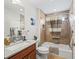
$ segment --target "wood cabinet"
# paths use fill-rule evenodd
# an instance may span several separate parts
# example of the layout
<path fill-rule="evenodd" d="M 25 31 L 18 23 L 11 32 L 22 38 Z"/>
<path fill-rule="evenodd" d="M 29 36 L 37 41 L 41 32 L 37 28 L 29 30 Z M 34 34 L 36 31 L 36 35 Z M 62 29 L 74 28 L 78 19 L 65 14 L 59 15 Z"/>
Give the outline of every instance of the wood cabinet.
<path fill-rule="evenodd" d="M 36 59 L 35 49 L 33 52 L 28 55 L 28 59 Z"/>
<path fill-rule="evenodd" d="M 26 48 L 19 52 L 8 58 L 9 59 L 36 59 L 36 44 L 31 45 L 30 47 Z"/>

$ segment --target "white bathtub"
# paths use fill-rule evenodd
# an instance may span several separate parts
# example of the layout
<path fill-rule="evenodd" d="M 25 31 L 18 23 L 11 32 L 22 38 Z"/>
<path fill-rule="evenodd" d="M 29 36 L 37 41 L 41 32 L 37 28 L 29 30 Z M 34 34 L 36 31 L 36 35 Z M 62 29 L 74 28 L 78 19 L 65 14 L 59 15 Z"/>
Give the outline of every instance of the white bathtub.
<path fill-rule="evenodd" d="M 53 47 L 58 48 L 59 48 L 59 56 L 61 56 L 65 58 L 66 59 L 72 59 L 72 51 L 70 47 L 69 46 L 69 45 L 60 44 L 56 44 L 48 42 L 46 42 L 41 45 L 48 48 L 51 47 L 55 48 Z"/>

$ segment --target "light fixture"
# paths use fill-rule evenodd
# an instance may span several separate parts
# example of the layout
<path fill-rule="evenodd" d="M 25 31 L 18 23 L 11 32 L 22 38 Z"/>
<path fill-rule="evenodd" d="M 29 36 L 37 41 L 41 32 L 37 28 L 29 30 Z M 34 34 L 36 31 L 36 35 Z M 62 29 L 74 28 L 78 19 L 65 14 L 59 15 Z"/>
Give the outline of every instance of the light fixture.
<path fill-rule="evenodd" d="M 65 19 L 65 17 L 62 17 L 62 21 L 66 20 Z"/>
<path fill-rule="evenodd" d="M 50 0 L 50 2 L 53 2 L 55 0 Z"/>
<path fill-rule="evenodd" d="M 23 9 L 21 8 L 18 10 L 23 11 Z"/>
<path fill-rule="evenodd" d="M 61 15 L 57 18 L 59 19 L 63 21 L 64 21 L 66 17 Z"/>
<path fill-rule="evenodd" d="M 53 9 L 53 11 L 56 11 L 56 9 Z"/>
<path fill-rule="evenodd" d="M 19 0 L 12 0 L 12 3 L 15 4 L 21 3 L 21 1 Z"/>

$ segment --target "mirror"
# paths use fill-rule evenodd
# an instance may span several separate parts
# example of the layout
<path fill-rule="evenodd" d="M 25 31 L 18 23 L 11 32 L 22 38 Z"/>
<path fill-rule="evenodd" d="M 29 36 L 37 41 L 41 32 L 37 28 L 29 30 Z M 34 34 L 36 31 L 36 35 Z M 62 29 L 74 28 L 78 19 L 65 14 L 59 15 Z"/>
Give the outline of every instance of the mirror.
<path fill-rule="evenodd" d="M 4 3 L 4 30 L 5 28 L 4 33 L 4 37 L 13 35 L 14 34 L 17 35 L 19 34 L 17 32 L 25 29 L 25 25 L 24 27 L 25 23 L 24 11 L 24 7 L 18 4 L 14 4 L 13 5 L 12 0 L 5 0 Z M 12 34 L 11 31 L 14 31 L 14 33 Z"/>

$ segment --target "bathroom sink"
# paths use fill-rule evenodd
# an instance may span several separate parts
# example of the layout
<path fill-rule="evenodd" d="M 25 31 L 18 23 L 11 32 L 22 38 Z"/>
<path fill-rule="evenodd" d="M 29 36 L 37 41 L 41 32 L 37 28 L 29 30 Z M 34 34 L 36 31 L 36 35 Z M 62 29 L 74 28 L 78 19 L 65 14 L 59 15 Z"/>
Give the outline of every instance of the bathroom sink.
<path fill-rule="evenodd" d="M 7 58 L 23 50 L 24 49 L 25 49 L 32 45 L 36 43 L 36 41 L 34 40 L 28 40 L 24 41 L 23 40 L 19 41 L 13 42 L 9 45 L 7 47 L 6 45 L 4 49 L 5 51 L 5 58 Z"/>
<path fill-rule="evenodd" d="M 26 41 L 24 42 L 18 43 L 13 45 L 6 48 L 7 49 L 11 51 L 13 51 L 21 48 L 28 45 L 30 43 Z"/>
<path fill-rule="evenodd" d="M 6 49 L 11 51 L 15 51 L 20 50 L 27 47 L 32 43 L 36 41 L 32 40 L 28 40 L 24 41 L 20 40 L 22 41 L 18 41 L 14 43 L 13 43 L 5 48 Z"/>

